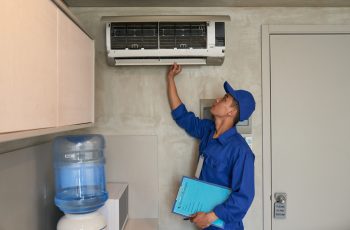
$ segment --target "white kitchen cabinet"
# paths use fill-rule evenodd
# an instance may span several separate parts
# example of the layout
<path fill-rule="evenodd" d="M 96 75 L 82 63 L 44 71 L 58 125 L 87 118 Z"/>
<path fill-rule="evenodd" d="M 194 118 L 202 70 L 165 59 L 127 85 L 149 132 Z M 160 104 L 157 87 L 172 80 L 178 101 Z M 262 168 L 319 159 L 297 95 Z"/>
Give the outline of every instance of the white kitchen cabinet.
<path fill-rule="evenodd" d="M 57 8 L 52 2 L 45 0 L 27 1 L 12 0 L 1 3 L 0 18 L 1 37 L 0 48 L 1 52 L 0 59 L 1 66 L 0 71 L 0 133 L 52 127 L 56 126 L 57 114 L 57 28 Z"/>
<path fill-rule="evenodd" d="M 1 52 L 0 59 L 1 66 L 0 71 L 0 142 L 69 130 L 91 126 L 94 121 L 94 41 L 82 30 L 67 15 L 51 1 L 45 0 L 28 1 L 14 0 L 4 2 L 0 11 L 0 19 L 1 37 L 0 48 Z"/>
<path fill-rule="evenodd" d="M 58 105 L 58 125 L 61 126 L 84 123 L 93 122 L 94 118 L 94 42 L 73 23 L 63 12 L 59 11 L 58 14 L 58 85 L 59 92 Z"/>

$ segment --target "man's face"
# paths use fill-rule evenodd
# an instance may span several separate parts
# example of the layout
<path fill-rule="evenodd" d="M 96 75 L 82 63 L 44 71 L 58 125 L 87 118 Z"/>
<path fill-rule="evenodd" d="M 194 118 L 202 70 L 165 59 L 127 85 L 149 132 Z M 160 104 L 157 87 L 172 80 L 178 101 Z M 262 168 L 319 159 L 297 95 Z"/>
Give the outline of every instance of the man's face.
<path fill-rule="evenodd" d="M 234 100 L 232 96 L 228 94 L 226 94 L 221 98 L 217 98 L 215 103 L 212 106 L 210 111 L 214 117 L 233 117 L 237 113 L 237 109 L 235 105 Z"/>

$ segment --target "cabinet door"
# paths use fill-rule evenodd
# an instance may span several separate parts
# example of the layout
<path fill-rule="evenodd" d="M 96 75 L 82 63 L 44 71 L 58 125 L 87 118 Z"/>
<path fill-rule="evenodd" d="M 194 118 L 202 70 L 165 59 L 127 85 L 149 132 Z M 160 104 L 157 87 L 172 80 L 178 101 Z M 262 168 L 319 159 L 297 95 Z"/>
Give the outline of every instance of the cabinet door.
<path fill-rule="evenodd" d="M 91 39 L 63 13 L 59 10 L 58 15 L 58 63 L 59 87 L 58 120 L 59 126 L 93 122 L 94 116 L 94 41 Z"/>
<path fill-rule="evenodd" d="M 1 2 L 0 17 L 1 38 L 0 47 L 1 53 L 0 60 L 0 133 L 42 128 L 55 127 L 57 120 L 57 30 L 57 8 L 51 1 L 45 0 L 27 1 L 11 0 Z"/>

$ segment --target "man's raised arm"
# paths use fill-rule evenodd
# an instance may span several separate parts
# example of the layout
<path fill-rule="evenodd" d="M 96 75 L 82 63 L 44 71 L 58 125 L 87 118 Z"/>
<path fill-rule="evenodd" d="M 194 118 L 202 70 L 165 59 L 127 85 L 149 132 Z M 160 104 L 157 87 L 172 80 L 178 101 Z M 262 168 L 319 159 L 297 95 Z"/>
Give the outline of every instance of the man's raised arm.
<path fill-rule="evenodd" d="M 177 108 L 178 106 L 182 104 L 182 102 L 178 95 L 174 77 L 179 74 L 181 72 L 182 68 L 181 66 L 175 63 L 169 68 L 168 72 L 167 77 L 168 97 L 171 109 L 173 110 Z"/>

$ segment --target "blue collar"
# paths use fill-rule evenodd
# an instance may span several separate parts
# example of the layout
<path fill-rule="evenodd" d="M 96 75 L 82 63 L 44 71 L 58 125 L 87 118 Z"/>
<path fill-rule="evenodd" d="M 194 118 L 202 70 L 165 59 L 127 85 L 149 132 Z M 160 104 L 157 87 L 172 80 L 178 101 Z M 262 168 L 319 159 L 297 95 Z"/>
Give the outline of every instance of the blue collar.
<path fill-rule="evenodd" d="M 231 128 L 226 131 L 217 138 L 218 141 L 223 145 L 227 144 L 236 133 L 237 135 L 237 130 L 235 126 Z M 215 134 L 215 130 L 214 128 L 214 132 Z"/>

